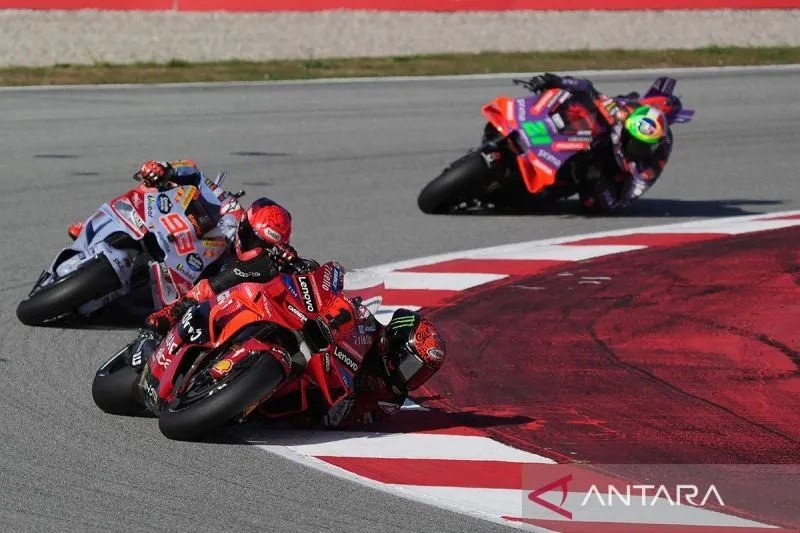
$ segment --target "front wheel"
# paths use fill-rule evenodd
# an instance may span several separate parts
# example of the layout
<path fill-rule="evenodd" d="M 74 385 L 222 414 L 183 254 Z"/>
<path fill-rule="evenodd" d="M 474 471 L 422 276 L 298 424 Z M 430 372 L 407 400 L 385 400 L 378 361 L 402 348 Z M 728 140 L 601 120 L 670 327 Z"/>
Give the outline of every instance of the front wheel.
<path fill-rule="evenodd" d="M 477 198 L 482 195 L 489 184 L 489 179 L 493 172 L 488 165 L 483 153 L 479 151 L 475 151 L 456 161 L 446 169 L 436 178 L 423 188 L 418 197 L 418 206 L 425 213 L 431 214 L 444 213 L 464 202 Z"/>
<path fill-rule="evenodd" d="M 141 401 L 138 387 L 139 373 L 125 362 L 124 355 L 128 348 L 127 346 L 113 357 L 98 370 L 92 384 L 92 396 L 95 403 L 104 412 L 117 415 L 144 416 L 150 414 Z"/>
<path fill-rule="evenodd" d="M 159 412 L 159 428 L 166 437 L 178 440 L 190 440 L 210 431 L 239 415 L 250 405 L 263 399 L 273 391 L 285 378 L 284 367 L 270 354 L 254 355 L 253 362 L 241 361 L 223 378 L 216 380 L 211 376 L 210 371 L 214 360 L 207 363 L 205 368 L 198 370 L 191 379 L 191 384 Z"/>
<path fill-rule="evenodd" d="M 81 306 L 112 292 L 120 287 L 120 280 L 106 257 L 100 256 L 82 265 L 73 272 L 41 288 L 20 303 L 17 308 L 18 319 L 25 325 L 40 325 L 76 311 Z"/>

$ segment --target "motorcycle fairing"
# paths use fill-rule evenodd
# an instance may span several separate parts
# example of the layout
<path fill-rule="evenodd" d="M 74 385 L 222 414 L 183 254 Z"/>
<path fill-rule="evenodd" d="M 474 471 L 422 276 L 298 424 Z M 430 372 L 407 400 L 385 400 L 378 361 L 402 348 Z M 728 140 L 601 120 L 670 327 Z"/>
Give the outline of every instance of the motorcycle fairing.
<path fill-rule="evenodd" d="M 280 326 L 296 332 L 299 352 L 305 354 L 307 369 L 300 378 L 287 381 L 269 400 L 268 404 L 290 393 L 298 393 L 299 412 L 308 405 L 307 393 L 310 388 L 318 389 L 329 406 L 336 404 L 353 391 L 353 373 L 334 362 L 336 350 L 342 349 L 337 343 L 331 343 L 311 353 L 304 337 L 305 328 L 318 323 L 324 316 L 339 335 L 361 330 L 355 327 L 354 304 L 341 290 L 343 274 L 343 270 L 337 263 L 329 263 L 306 275 L 309 285 L 318 291 L 315 296 L 320 312 L 305 312 L 305 321 L 286 309 L 289 304 L 300 310 L 306 310 L 301 298 L 288 293 L 285 280 L 280 276 L 265 284 L 242 283 L 190 309 L 170 331 L 147 362 L 139 383 L 152 411 L 157 412 L 158 406 L 171 401 L 189 381 L 202 360 L 226 350 L 231 352 L 215 364 L 225 361 L 225 371 L 234 368 L 253 351 L 270 352 L 279 355 L 286 354 L 286 364 L 291 365 L 289 356 L 282 347 L 252 336 L 250 327 L 258 329 Z M 189 352 L 197 354 L 196 350 L 203 352 L 190 364 L 184 360 Z M 344 348 L 360 364 L 362 356 Z M 341 311 L 346 309 L 348 314 L 343 319 Z M 240 341 L 246 331 L 248 339 Z M 177 383 L 180 374 L 182 381 Z"/>
<path fill-rule="evenodd" d="M 145 222 L 132 201 L 134 198 L 138 199 L 138 205 L 142 204 L 141 192 L 133 190 L 111 201 L 110 206 L 112 211 L 123 224 L 127 228 L 127 232 L 136 240 L 141 239 L 146 234 L 147 230 Z"/>
<path fill-rule="evenodd" d="M 349 348 L 348 343 L 340 342 L 333 346 L 329 350 L 312 355 L 307 364 L 309 371 L 296 380 L 289 380 L 276 390 L 268 400 L 258 407 L 259 413 L 268 418 L 278 419 L 301 413 L 307 410 L 314 399 L 310 399 L 310 391 L 317 391 L 321 395 L 326 411 L 348 398 L 355 389 L 354 376 L 355 372 L 344 363 L 341 357 L 349 357 L 360 365 L 363 360 L 363 355 Z"/>
<path fill-rule="evenodd" d="M 668 77 L 659 77 L 653 83 L 641 100 L 641 103 L 655 106 L 661 108 L 670 124 L 679 123 L 686 123 L 690 122 L 696 112 L 691 109 L 683 109 L 680 100 L 674 96 L 674 90 L 677 83 L 675 79 Z"/>
<path fill-rule="evenodd" d="M 198 210 L 206 210 L 200 206 L 195 207 L 192 202 L 199 202 L 200 192 L 195 186 L 179 186 L 168 191 L 147 193 L 145 200 L 145 222 L 147 229 L 155 235 L 159 244 L 166 254 L 164 261 L 170 271 L 178 273 L 192 285 L 196 283 L 207 266 L 217 260 L 224 252 L 226 248 L 225 237 L 216 229 L 203 233 L 207 228 L 198 214 Z"/>
<path fill-rule="evenodd" d="M 576 153 L 588 149 L 592 140 L 592 132 L 579 131 L 569 135 L 563 134 L 564 126 L 562 117 L 555 114 L 559 107 L 570 99 L 572 95 L 569 91 L 553 88 L 545 91 L 539 95 L 513 99 L 506 97 L 499 97 L 483 107 L 482 112 L 487 119 L 499 132 L 512 138 L 512 144 L 518 151 L 516 159 L 523 182 L 530 193 L 534 195 L 555 182 L 558 169 Z M 554 120 L 558 120 L 563 123 L 559 125 Z"/>
<path fill-rule="evenodd" d="M 133 251 L 114 248 L 104 241 L 113 233 L 125 233 L 135 241 L 139 241 L 145 234 L 142 230 L 144 222 L 137 206 L 142 206 L 142 192 L 133 189 L 103 205 L 90 217 L 84 223 L 84 227 L 73 243 L 60 251 L 46 271 L 49 275 L 44 283 L 36 287 L 52 282 L 56 275 L 63 276 L 77 269 L 84 263 L 94 259 L 101 254 L 107 256 L 121 283 L 122 288 L 117 296 L 130 290 L 130 279 Z M 83 308 L 94 310 L 114 299 L 106 297 L 106 302 L 98 305 L 99 300 L 87 303 Z"/>
<path fill-rule="evenodd" d="M 272 316 L 272 311 L 260 290 L 267 285 L 274 284 L 274 280 L 263 286 L 256 283 L 242 283 L 190 309 L 170 331 L 148 361 L 141 383 L 143 387 L 148 386 L 155 392 L 155 399 L 151 407 L 156 408 L 157 404 L 164 402 L 169 403 L 175 394 L 174 387 L 178 368 L 184 371 L 184 383 L 191 377 L 192 370 L 184 368 L 183 361 L 189 351 L 200 350 L 209 353 L 217 353 L 228 348 L 226 343 L 240 331 L 255 324 L 267 323 Z M 208 344 L 216 347 L 209 350 Z"/>
<path fill-rule="evenodd" d="M 166 270 L 155 261 L 149 263 L 153 301 L 156 308 L 172 303 L 198 281 L 206 267 L 221 257 L 227 248 L 225 237 L 216 228 L 202 234 L 208 224 L 201 213 L 208 211 L 202 205 L 194 206 L 202 195 L 195 186 L 180 186 L 167 191 L 133 189 L 101 205 L 97 212 L 87 219 L 81 232 L 73 243 L 58 254 L 36 287 L 52 282 L 56 275 L 63 276 L 77 269 L 84 263 L 102 255 L 106 256 L 120 280 L 121 288 L 103 298 L 89 302 L 77 310 L 82 314 L 89 314 L 132 290 L 131 279 L 133 260 L 138 251 L 112 247 L 105 240 L 114 233 L 124 233 L 137 242 L 145 239 L 148 232 L 152 233 L 158 246 L 163 252 Z"/>
<path fill-rule="evenodd" d="M 150 271 L 151 287 L 153 302 L 158 307 L 163 307 L 177 300 L 184 291 L 179 291 L 171 272 L 163 262 L 149 261 L 148 266 Z"/>
<path fill-rule="evenodd" d="M 57 276 L 64 276 L 78 269 L 81 265 L 102 255 L 106 257 L 120 280 L 121 288 L 99 299 L 88 302 L 77 310 L 82 314 L 88 314 L 102 307 L 131 290 L 131 275 L 135 253 L 132 249 L 116 248 L 108 244 L 106 240 L 111 234 L 123 232 L 138 241 L 128 225 L 121 223 L 118 215 L 114 212 L 109 203 L 101 205 L 96 213 L 86 220 L 83 229 L 71 246 L 61 250 L 50 265 L 43 273 L 33 290 L 53 282 Z"/>

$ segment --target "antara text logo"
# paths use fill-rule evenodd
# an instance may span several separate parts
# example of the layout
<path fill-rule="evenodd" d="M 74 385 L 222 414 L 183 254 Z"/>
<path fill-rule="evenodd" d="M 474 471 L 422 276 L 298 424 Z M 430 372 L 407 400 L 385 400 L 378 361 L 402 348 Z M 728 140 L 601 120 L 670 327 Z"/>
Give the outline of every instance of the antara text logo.
<path fill-rule="evenodd" d="M 596 485 L 592 485 L 581 503 L 581 508 L 595 500 L 599 505 L 606 506 L 620 505 L 629 506 L 637 505 L 644 506 L 653 506 L 661 502 L 665 502 L 672 506 L 690 505 L 697 507 L 704 507 L 709 501 L 713 504 L 720 506 L 726 506 L 716 486 L 712 484 L 705 488 L 691 484 L 663 485 L 633 484 L 624 486 L 624 492 L 619 490 L 616 486 L 609 484 L 604 492 Z"/>
<path fill-rule="evenodd" d="M 593 484 L 588 488 L 574 489 L 570 491 L 576 496 L 582 496 L 578 507 L 570 509 L 565 505 L 570 494 L 569 484 L 573 481 L 573 475 L 569 474 L 528 492 L 526 499 L 569 520 L 573 520 L 573 511 L 577 512 L 583 509 L 601 507 L 652 507 L 658 505 L 703 507 L 710 505 L 724 507 L 725 503 L 716 485 L 676 484 L 654 484 L 634 483 L 626 484 L 622 482 L 604 484 L 600 483 Z"/>

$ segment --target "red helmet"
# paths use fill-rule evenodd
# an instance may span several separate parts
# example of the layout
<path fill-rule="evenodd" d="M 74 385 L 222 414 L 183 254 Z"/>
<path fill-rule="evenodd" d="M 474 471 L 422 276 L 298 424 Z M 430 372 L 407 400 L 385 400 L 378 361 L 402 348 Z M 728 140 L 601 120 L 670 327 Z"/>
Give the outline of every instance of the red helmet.
<path fill-rule="evenodd" d="M 291 232 L 291 214 L 284 208 L 273 201 L 265 198 L 260 198 L 253 202 L 246 212 L 238 228 L 234 241 L 237 257 L 242 260 L 252 259 L 262 250 L 267 250 L 284 247 L 289 244 Z"/>
<path fill-rule="evenodd" d="M 443 364 L 446 351 L 445 342 L 431 322 L 410 311 L 402 309 L 395 312 L 386 329 L 389 351 L 385 361 L 386 369 L 390 384 L 400 392 L 410 391 L 418 388 L 437 372 Z"/>
<path fill-rule="evenodd" d="M 174 170 L 170 163 L 163 161 L 150 160 L 143 163 L 139 171 L 134 176 L 135 179 L 139 179 L 149 187 L 159 187 L 165 184 L 173 176 Z"/>

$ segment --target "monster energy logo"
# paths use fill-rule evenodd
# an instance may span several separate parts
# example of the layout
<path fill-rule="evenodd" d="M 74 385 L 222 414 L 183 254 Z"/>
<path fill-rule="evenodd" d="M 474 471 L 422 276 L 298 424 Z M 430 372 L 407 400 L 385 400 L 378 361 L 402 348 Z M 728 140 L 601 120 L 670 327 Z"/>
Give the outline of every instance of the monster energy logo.
<path fill-rule="evenodd" d="M 411 315 L 412 316 L 405 316 L 394 318 L 390 321 L 388 325 L 390 328 L 397 329 L 408 327 L 413 327 L 415 320 L 415 316 Z"/>
<path fill-rule="evenodd" d="M 549 144 L 553 141 L 548 132 L 546 124 L 540 121 L 534 122 L 522 122 L 522 128 L 529 139 L 532 145 L 536 146 Z"/>

